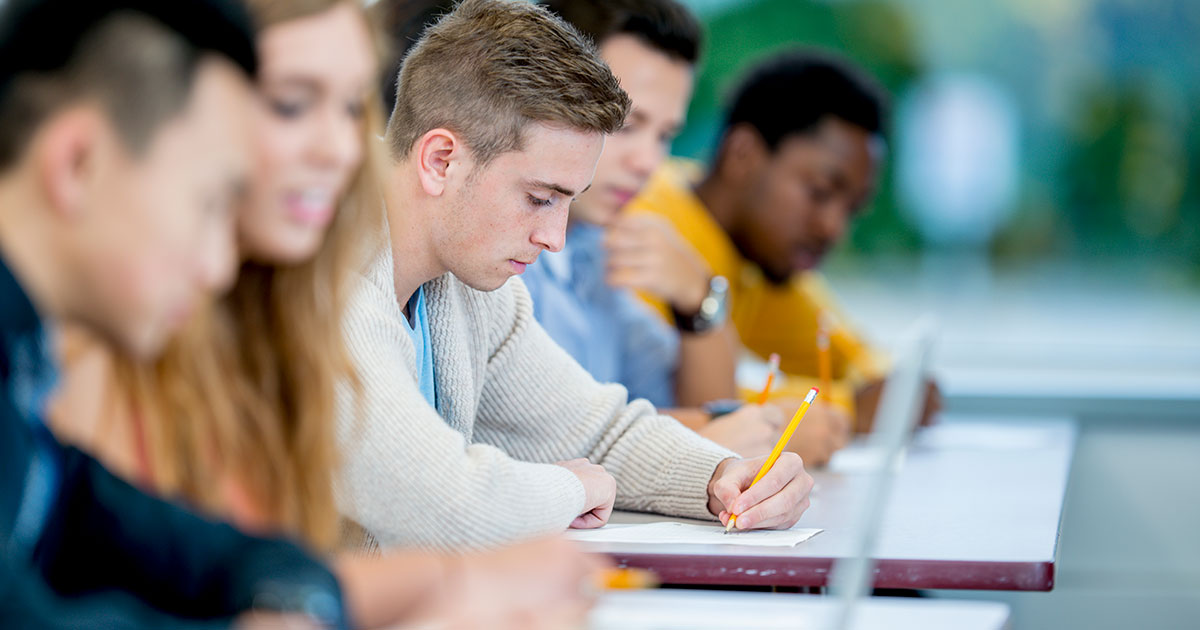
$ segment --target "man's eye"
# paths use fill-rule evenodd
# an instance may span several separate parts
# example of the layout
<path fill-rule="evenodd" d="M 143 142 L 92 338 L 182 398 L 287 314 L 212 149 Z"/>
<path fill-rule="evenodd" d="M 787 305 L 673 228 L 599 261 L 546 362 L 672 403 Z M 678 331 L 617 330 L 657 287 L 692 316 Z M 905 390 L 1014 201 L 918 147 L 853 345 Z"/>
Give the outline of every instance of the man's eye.
<path fill-rule="evenodd" d="M 529 201 L 532 205 L 540 207 L 550 207 L 553 203 L 553 199 L 543 199 L 538 197 L 534 195 L 527 195 Z"/>
<path fill-rule="evenodd" d="M 303 114 L 306 108 L 305 104 L 295 101 L 289 101 L 278 99 L 272 99 L 269 104 L 273 113 L 278 116 L 285 119 L 291 119 L 296 118 Z"/>

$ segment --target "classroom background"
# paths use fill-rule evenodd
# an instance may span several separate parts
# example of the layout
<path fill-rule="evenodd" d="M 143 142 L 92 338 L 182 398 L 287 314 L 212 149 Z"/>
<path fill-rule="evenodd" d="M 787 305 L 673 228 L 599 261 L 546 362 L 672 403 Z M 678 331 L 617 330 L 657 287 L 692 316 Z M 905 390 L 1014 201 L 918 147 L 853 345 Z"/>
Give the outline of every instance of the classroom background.
<path fill-rule="evenodd" d="M 673 147 L 681 155 L 705 159 L 720 128 L 720 105 L 742 70 L 774 49 L 799 42 L 837 49 L 871 70 L 892 93 L 894 108 L 887 166 L 878 196 L 826 266 L 833 287 L 868 334 L 887 345 L 919 314 L 934 313 L 943 326 L 934 362 L 950 412 L 1031 414 L 1075 418 L 1080 429 L 1061 532 L 1057 584 L 1050 594 L 965 593 L 942 596 L 999 599 L 1013 605 L 1013 628 L 1195 628 L 1200 614 L 1200 407 L 1200 137 L 1192 120 L 1200 110 L 1200 3 L 1190 0 L 994 0 L 990 2 L 947 2 L 936 0 L 686 0 L 701 16 L 709 35 L 687 126 Z"/>

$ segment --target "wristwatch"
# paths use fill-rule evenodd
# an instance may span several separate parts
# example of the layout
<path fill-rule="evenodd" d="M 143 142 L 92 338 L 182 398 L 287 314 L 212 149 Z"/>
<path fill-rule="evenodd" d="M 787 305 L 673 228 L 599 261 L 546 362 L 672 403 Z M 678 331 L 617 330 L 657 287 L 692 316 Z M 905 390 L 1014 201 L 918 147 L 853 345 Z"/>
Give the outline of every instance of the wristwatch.
<path fill-rule="evenodd" d="M 705 403 L 701 408 L 710 416 L 710 420 L 732 413 L 740 409 L 744 405 L 743 401 L 736 399 L 718 399 Z"/>
<path fill-rule="evenodd" d="M 724 276 L 714 275 L 709 281 L 709 290 L 706 296 L 701 301 L 699 310 L 693 314 L 684 314 L 672 307 L 676 328 L 682 332 L 697 334 L 706 332 L 720 325 L 725 321 L 727 314 L 727 302 L 729 287 L 729 282 Z"/>

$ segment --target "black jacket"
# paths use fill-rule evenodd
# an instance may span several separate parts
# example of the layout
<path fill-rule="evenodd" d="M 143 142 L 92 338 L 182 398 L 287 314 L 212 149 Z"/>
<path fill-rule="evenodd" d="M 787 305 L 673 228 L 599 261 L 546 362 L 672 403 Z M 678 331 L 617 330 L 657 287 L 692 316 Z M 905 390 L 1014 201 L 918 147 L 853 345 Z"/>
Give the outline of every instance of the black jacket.
<path fill-rule="evenodd" d="M 310 612 L 340 628 L 347 625 L 340 589 L 331 572 L 291 542 L 250 537 L 226 525 L 207 521 L 178 506 L 147 495 L 109 473 L 101 464 L 78 450 L 60 445 L 28 407 L 28 372 L 51 367 L 45 357 L 30 356 L 42 336 L 41 320 L 21 287 L 0 258 L 0 628 L 45 629 L 97 627 L 119 630 L 150 628 L 205 628 L 226 626 L 233 617 L 253 607 Z"/>

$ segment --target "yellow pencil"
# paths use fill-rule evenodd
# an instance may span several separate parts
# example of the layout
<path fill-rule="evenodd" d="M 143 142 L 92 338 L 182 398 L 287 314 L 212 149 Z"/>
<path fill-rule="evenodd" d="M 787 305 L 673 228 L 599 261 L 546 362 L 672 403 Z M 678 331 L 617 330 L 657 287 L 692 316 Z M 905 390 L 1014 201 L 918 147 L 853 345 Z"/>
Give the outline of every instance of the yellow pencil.
<path fill-rule="evenodd" d="M 833 325 L 827 313 L 820 313 L 819 320 L 817 338 L 819 381 L 819 388 L 831 393 L 832 369 L 830 350 L 830 338 Z"/>
<path fill-rule="evenodd" d="M 616 568 L 602 570 L 597 576 L 597 581 L 603 589 L 637 589 L 656 588 L 660 583 L 657 575 L 647 570 L 626 568 Z"/>
<path fill-rule="evenodd" d="M 819 388 L 812 388 L 809 392 L 789 423 L 768 457 L 750 484 L 752 486 L 764 477 L 777 460 L 788 443 L 812 403 L 819 392 Z M 731 514 L 725 529 L 726 534 L 734 528 L 737 515 Z"/>
<path fill-rule="evenodd" d="M 765 385 L 757 400 L 757 404 L 761 406 L 766 403 L 776 375 L 779 369 L 780 359 L 778 353 L 771 353 L 769 360 L 769 370 Z"/>

